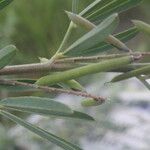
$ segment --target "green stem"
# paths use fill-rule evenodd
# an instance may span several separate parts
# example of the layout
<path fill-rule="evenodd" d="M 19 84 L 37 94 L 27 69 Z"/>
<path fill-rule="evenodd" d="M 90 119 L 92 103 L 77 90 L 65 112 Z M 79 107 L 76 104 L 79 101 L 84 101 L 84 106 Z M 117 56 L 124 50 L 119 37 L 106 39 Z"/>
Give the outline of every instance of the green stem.
<path fill-rule="evenodd" d="M 68 41 L 70 38 L 72 31 L 73 30 L 75 26 L 73 22 L 71 22 L 66 33 L 62 42 L 59 48 L 56 53 L 58 53 L 64 50 L 65 46 L 67 45 Z"/>

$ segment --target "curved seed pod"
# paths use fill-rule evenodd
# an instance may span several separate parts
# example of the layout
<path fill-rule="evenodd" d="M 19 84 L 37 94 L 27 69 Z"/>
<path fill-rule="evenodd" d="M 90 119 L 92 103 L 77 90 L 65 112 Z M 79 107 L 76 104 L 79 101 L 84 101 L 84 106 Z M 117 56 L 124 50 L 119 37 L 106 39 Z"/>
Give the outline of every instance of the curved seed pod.
<path fill-rule="evenodd" d="M 150 65 L 148 66 L 146 66 L 132 71 L 122 74 L 118 76 L 117 76 L 110 81 L 112 82 L 115 83 L 113 82 L 118 82 L 124 80 L 134 77 L 139 76 L 145 74 L 149 74 L 150 72 Z"/>
<path fill-rule="evenodd" d="M 70 56 L 74 55 L 74 56 L 76 55 L 76 51 L 83 51 L 83 52 L 87 49 L 94 46 L 95 45 L 96 45 L 100 42 L 105 40 L 116 28 L 118 25 L 119 20 L 118 15 L 119 14 L 114 14 L 110 16 L 104 20 L 104 21 L 94 28 L 87 33 L 85 34 L 71 45 L 65 50 L 63 54 L 66 55 L 72 55 Z M 73 17 L 77 15 L 73 14 Z"/>
<path fill-rule="evenodd" d="M 134 57 L 132 56 L 126 56 L 128 57 L 117 58 L 93 64 L 92 64 L 85 66 L 74 69 L 73 69 L 66 71 L 51 75 L 48 75 L 39 79 L 36 83 L 36 84 L 41 85 L 52 85 L 57 83 L 64 82 L 69 80 L 78 78 L 86 75 L 93 74 L 101 72 L 103 72 L 119 68 L 127 65 L 134 61 Z"/>
<path fill-rule="evenodd" d="M 146 34 L 148 34 L 150 37 L 150 25 L 142 21 L 138 20 L 132 20 L 132 21 L 134 24 L 138 29 Z"/>
<path fill-rule="evenodd" d="M 78 82 L 75 80 L 70 80 L 66 81 L 62 83 L 58 84 L 63 87 L 65 86 L 70 88 L 71 89 L 79 91 L 85 91 L 84 87 Z"/>
<path fill-rule="evenodd" d="M 11 45 L 7 46 L 1 50 L 0 51 L 0 69 L 1 69 L 10 63 L 10 62 L 15 55 L 17 50 L 15 46 Z"/>
<path fill-rule="evenodd" d="M 68 12 L 66 11 L 67 14 L 71 21 L 77 25 L 82 27 L 87 30 L 90 31 L 98 26 L 96 26 L 96 25 L 84 18 L 76 14 L 74 14 L 70 12 Z M 120 50 L 128 52 L 131 51 L 125 44 L 115 37 L 111 35 L 108 35 L 105 40 L 106 42 L 115 47 L 119 49 Z"/>
<path fill-rule="evenodd" d="M 98 106 L 102 104 L 102 101 L 97 101 L 93 99 L 87 99 L 82 102 L 81 103 L 81 104 L 83 107 L 87 107 Z"/>
<path fill-rule="evenodd" d="M 72 90 L 81 91 L 85 91 L 85 89 L 80 83 L 73 79 L 71 80 L 70 80 L 56 84 L 59 86 L 63 88 L 72 89 Z M 59 72 L 54 72 L 56 73 L 52 72 L 54 73 L 50 73 L 50 75 L 55 75 L 61 73 Z"/>

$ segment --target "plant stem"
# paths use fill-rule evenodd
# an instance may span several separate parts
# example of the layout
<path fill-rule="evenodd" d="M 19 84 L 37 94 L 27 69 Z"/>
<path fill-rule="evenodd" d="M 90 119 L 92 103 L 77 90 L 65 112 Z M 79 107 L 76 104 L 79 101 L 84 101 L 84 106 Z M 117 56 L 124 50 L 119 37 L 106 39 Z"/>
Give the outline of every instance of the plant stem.
<path fill-rule="evenodd" d="M 16 81 L 12 80 L 0 79 L 0 84 L 6 85 L 17 86 L 21 86 L 28 87 L 40 90 L 42 90 L 49 93 L 64 93 L 66 94 L 79 96 L 87 98 L 91 98 L 95 100 L 96 101 L 101 101 L 101 103 L 105 102 L 106 99 L 102 97 L 100 97 L 94 96 L 90 94 L 85 92 L 81 92 L 70 90 L 66 90 L 58 88 L 54 88 L 45 86 L 40 86 L 33 84 L 21 82 Z"/>
<path fill-rule="evenodd" d="M 97 62 L 101 60 L 116 58 L 126 56 L 132 55 L 135 56 L 143 55 L 141 56 L 150 56 L 150 52 L 143 52 L 141 53 L 133 53 L 119 54 L 103 55 L 87 57 L 80 57 L 68 58 L 56 60 L 55 61 L 53 64 L 45 63 L 26 64 L 22 65 L 8 66 L 0 70 L 0 75 L 6 75 L 21 74 L 30 73 L 28 74 L 44 72 L 55 71 L 63 71 L 69 69 L 70 69 L 81 66 L 82 65 L 77 63 L 92 63 Z"/>
<path fill-rule="evenodd" d="M 150 57 L 150 52 L 133 52 L 131 53 L 127 53 L 117 54 L 103 55 L 94 56 L 86 57 L 77 57 L 67 58 L 59 60 L 57 61 L 60 63 L 64 63 L 62 62 L 69 63 L 78 63 L 76 62 L 81 63 L 86 63 L 95 62 L 106 59 L 118 58 L 119 57 L 127 56 L 131 55 L 136 56 L 142 55 L 140 56 L 147 56 L 149 55 Z"/>
<path fill-rule="evenodd" d="M 75 23 L 71 22 L 68 28 L 63 40 L 57 52 L 58 53 L 64 50 L 64 49 L 67 44 L 70 37 L 73 29 L 74 29 L 74 24 Z"/>
<path fill-rule="evenodd" d="M 65 46 L 66 46 L 71 35 L 72 31 L 74 27 L 74 23 L 72 22 L 71 22 L 68 29 L 62 42 L 59 48 L 56 52 L 54 56 L 50 59 L 48 63 L 50 68 L 51 66 L 52 68 L 52 66 L 57 59 L 61 58 L 60 55 L 61 55 L 61 51 L 64 50 Z"/>
<path fill-rule="evenodd" d="M 20 74 L 18 75 L 23 74 L 33 74 L 46 72 L 55 71 L 55 72 L 58 71 L 63 71 L 69 69 L 71 69 L 78 66 L 76 65 L 67 64 L 61 63 L 63 64 L 57 63 L 52 64 L 42 63 L 37 63 L 33 64 L 25 64 L 21 65 L 7 66 L 4 68 L 0 70 L 0 75 L 15 75 Z"/>

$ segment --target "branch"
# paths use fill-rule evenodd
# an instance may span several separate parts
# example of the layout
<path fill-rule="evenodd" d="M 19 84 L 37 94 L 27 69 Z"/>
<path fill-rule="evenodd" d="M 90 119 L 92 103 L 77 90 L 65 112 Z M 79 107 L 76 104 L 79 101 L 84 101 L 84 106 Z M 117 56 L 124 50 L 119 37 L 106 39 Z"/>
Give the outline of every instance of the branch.
<path fill-rule="evenodd" d="M 40 90 L 42 90 L 49 93 L 64 93 L 66 94 L 79 96 L 87 98 L 91 98 L 95 100 L 96 101 L 102 102 L 101 103 L 101 104 L 105 102 L 106 99 L 102 97 L 97 97 L 85 92 L 81 92 L 70 90 L 66 90 L 58 88 L 54 88 L 45 86 L 40 86 L 33 84 L 21 82 L 16 81 L 12 80 L 0 79 L 0 84 L 6 85 L 17 86 L 21 86 L 28 87 Z"/>
<path fill-rule="evenodd" d="M 87 63 L 91 62 L 95 62 L 106 59 L 110 59 L 120 57 L 132 55 L 135 56 L 141 56 L 139 55 L 143 56 L 147 56 L 149 55 L 150 57 L 150 52 L 134 52 L 130 53 L 126 53 L 118 54 L 102 55 L 95 56 L 85 57 L 79 57 L 67 58 L 59 60 L 56 62 L 63 63 L 84 63 L 88 62 Z"/>
<path fill-rule="evenodd" d="M 52 71 L 61 71 L 74 68 L 75 67 L 77 67 L 77 65 L 66 64 L 62 63 L 61 64 L 59 63 L 49 64 L 51 63 L 37 63 L 33 64 L 25 64 L 21 65 L 7 66 L 4 68 L 0 70 L 0 75 L 11 75 L 26 74 L 40 73 Z"/>
<path fill-rule="evenodd" d="M 146 56 L 150 56 L 150 52 L 144 52 L 140 53 L 140 52 L 138 53 L 133 53 L 119 54 L 103 55 L 87 57 L 81 57 L 67 58 L 63 59 L 55 60 L 54 64 L 46 63 L 44 63 L 28 64 L 22 65 L 8 66 L 0 70 L 0 75 L 8 75 L 21 74 L 30 73 L 28 74 L 36 73 L 40 73 L 52 71 L 61 71 L 74 68 L 76 67 L 80 67 L 78 66 L 82 65 L 77 63 L 84 63 L 97 62 L 101 60 L 108 59 L 110 59 L 120 57 L 131 55 L 140 56 L 138 55 Z"/>

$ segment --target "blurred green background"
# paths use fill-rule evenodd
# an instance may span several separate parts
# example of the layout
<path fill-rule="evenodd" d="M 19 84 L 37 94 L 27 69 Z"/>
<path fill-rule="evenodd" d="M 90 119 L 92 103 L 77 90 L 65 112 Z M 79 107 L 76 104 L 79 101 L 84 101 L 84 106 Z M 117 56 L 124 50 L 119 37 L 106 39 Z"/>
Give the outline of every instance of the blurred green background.
<path fill-rule="evenodd" d="M 71 10 L 71 0 L 34 0 L 30 1 L 26 0 L 14 0 L 14 2 L 4 10 L 0 14 L 0 48 L 10 43 L 14 44 L 18 47 L 19 51 L 17 59 L 17 63 L 27 62 L 26 63 L 37 61 L 37 57 L 51 57 L 54 53 L 58 47 L 64 35 L 69 23 L 68 19 L 63 10 Z M 127 13 L 123 13 L 121 19 L 122 25 L 127 24 L 125 27 L 127 28 L 130 19 L 136 19 L 136 18 L 149 21 L 149 0 L 145 0 L 143 4 L 139 7 L 131 10 Z M 92 0 L 80 0 L 79 10 L 81 10 L 83 7 L 92 2 Z"/>
<path fill-rule="evenodd" d="M 45 57 L 50 58 L 55 52 L 62 40 L 69 23 L 68 19 L 63 10 L 71 10 L 71 0 L 14 0 L 14 2 L 6 8 L 0 12 L 0 46 L 1 48 L 5 46 L 10 43 L 16 45 L 19 50 L 16 58 L 13 63 L 17 64 L 26 63 L 39 62 L 38 57 Z M 124 126 L 119 127 L 113 124 L 110 119 L 107 118 L 111 112 L 111 110 L 122 105 L 125 107 L 122 108 L 126 109 L 126 104 L 124 105 L 120 101 L 116 94 L 118 91 L 120 92 L 124 90 L 135 88 L 137 83 L 131 84 L 127 83 L 125 87 L 125 83 L 123 88 L 118 88 L 118 86 L 115 86 L 109 90 L 109 94 L 112 99 L 116 99 L 117 103 L 113 104 L 108 104 L 101 108 L 94 109 L 88 110 L 84 110 L 96 117 L 98 123 L 86 123 L 86 128 L 84 124 L 80 125 L 80 121 L 73 121 L 71 124 L 70 121 L 66 121 L 59 120 L 55 121 L 50 119 L 42 119 L 32 115 L 30 119 L 35 123 L 38 119 L 38 123 L 48 129 L 54 129 L 54 125 L 56 127 L 55 132 L 61 136 L 71 140 L 76 143 L 86 145 L 86 141 L 91 141 L 100 140 L 104 138 L 107 131 L 117 132 L 118 134 L 124 130 Z M 38 150 L 42 149 L 47 150 L 51 149 L 54 150 L 58 150 L 58 148 L 39 139 L 32 134 L 28 133 L 21 128 L 12 126 L 12 128 L 8 130 L 3 127 L 11 124 L 2 118 L 0 119 L 4 121 L 0 127 L 0 150 L 30 150 L 34 149 Z M 121 21 L 120 25 L 119 30 L 123 30 L 132 25 L 130 19 L 140 19 L 150 24 L 150 17 L 149 13 L 150 5 L 150 0 L 144 0 L 144 2 L 139 6 L 121 14 L 120 17 Z M 140 34 L 134 41 L 130 42 L 130 46 L 138 50 L 145 51 L 150 49 L 150 40 L 146 37 Z M 93 76 L 89 82 L 89 86 L 91 91 L 96 91 L 96 87 L 100 90 L 104 90 L 106 88 L 98 88 L 104 84 L 100 80 L 97 84 L 96 76 Z M 110 148 L 115 141 L 112 140 L 111 142 L 106 140 L 100 143 L 104 146 L 100 147 L 105 150 L 109 143 Z M 94 0 L 80 0 L 79 10 Z M 72 97 L 67 98 L 63 95 L 62 99 L 67 99 L 73 106 L 77 104 L 71 103 L 71 101 L 76 98 Z M 109 76 L 102 76 L 103 82 L 108 80 Z M 127 144 L 124 149 L 119 147 L 118 150 L 126 149 L 130 149 Z M 79 137 L 84 137 L 84 141 L 77 138 Z M 87 84 L 87 78 L 82 82 Z M 137 91 L 141 91 L 141 88 L 137 88 Z M 137 101 L 135 105 L 141 105 Z M 91 134 L 86 131 L 92 131 L 92 134 Z M 86 146 L 85 147 L 86 150 L 90 150 Z M 78 131 L 74 130 L 78 127 Z M 93 149 L 94 145 L 90 148 Z M 115 150 L 118 148 L 116 147 L 114 147 Z M 95 146 L 95 150 L 98 150 Z M 5 92 L 2 93 L 5 95 Z"/>

